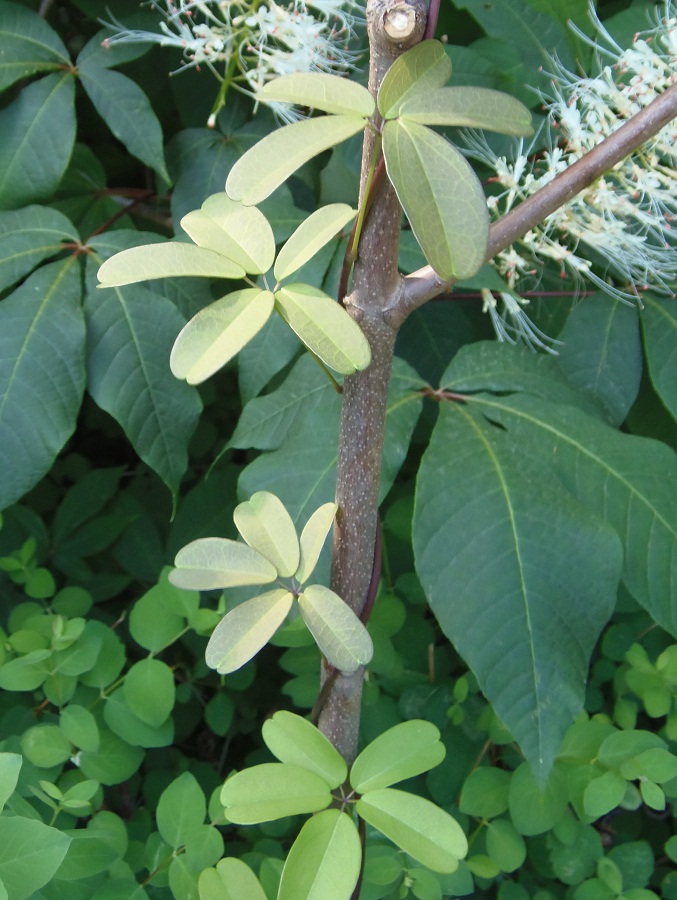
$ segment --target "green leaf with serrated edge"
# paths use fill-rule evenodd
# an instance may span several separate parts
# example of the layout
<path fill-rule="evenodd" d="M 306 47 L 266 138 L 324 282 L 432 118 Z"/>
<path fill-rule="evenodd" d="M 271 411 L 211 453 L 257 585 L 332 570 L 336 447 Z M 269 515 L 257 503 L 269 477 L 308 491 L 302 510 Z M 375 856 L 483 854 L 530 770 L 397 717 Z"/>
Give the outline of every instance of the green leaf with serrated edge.
<path fill-rule="evenodd" d="M 418 44 L 397 58 L 386 74 L 381 84 L 378 95 L 378 110 L 385 119 L 393 118 L 398 115 L 401 104 L 411 95 L 430 91 L 445 85 L 451 76 L 452 64 L 442 44 L 438 41 L 428 40 Z"/>
<path fill-rule="evenodd" d="M 292 274 L 307 262 L 349 222 L 354 218 L 357 212 L 346 204 L 337 203 L 321 207 L 304 220 L 281 249 L 275 262 L 274 274 L 278 282 Z"/>
<path fill-rule="evenodd" d="M 347 774 L 347 767 L 344 759 L 330 742 L 312 723 L 298 715 L 284 710 L 277 712 L 263 723 L 262 736 L 267 747 L 280 762 L 298 766 L 314 772 L 322 777 L 333 790 L 345 781 Z"/>
<path fill-rule="evenodd" d="M 415 235 L 430 265 L 444 279 L 469 277 L 480 269 L 485 257 L 488 239 L 489 217 L 482 186 L 468 162 L 447 140 L 424 126 L 405 120 L 386 122 L 383 134 L 383 150 L 388 174 Z"/>
<path fill-rule="evenodd" d="M 311 585 L 298 597 L 299 609 L 304 620 L 320 649 L 329 662 L 342 672 L 349 673 L 368 663 L 373 656 L 373 645 L 368 632 L 357 616 L 337 594 L 322 585 Z"/>
<path fill-rule="evenodd" d="M 226 191 L 233 200 L 239 200 L 247 206 L 256 205 L 266 198 L 296 170 L 314 156 L 361 131 L 365 126 L 365 119 L 354 115 L 328 116 L 300 121 L 274 130 L 243 155 L 232 168 L 226 183 Z"/>
<path fill-rule="evenodd" d="M 14 504 L 41 479 L 51 467 L 56 456 L 74 431 L 85 386 L 85 330 L 81 304 L 81 278 L 73 256 L 40 268 L 0 304 L 0 469 L 3 473 L 0 483 L 0 510 Z"/>
<path fill-rule="evenodd" d="M 207 249 L 182 242 L 168 242 L 159 244 L 149 244 L 124 250 L 104 262 L 97 273 L 101 288 L 125 285 L 158 278 L 190 276 L 213 278 L 240 279 L 246 274 L 243 268 L 225 257 Z"/>
<path fill-rule="evenodd" d="M 16 208 L 52 197 L 69 163 L 76 134 L 74 99 L 75 80 L 71 72 L 61 72 L 43 78 L 26 86 L 16 99 L 0 111 L 0 208 L 7 209 Z"/>
<path fill-rule="evenodd" d="M 285 507 L 275 495 L 265 491 L 254 493 L 251 498 L 236 507 L 233 514 L 235 525 L 247 544 L 268 559 L 282 577 L 291 577 L 298 567 L 300 550 L 299 542 L 294 525 Z"/>
<path fill-rule="evenodd" d="M 533 135 L 532 118 L 530 111 L 519 101 L 507 94 L 487 88 L 463 86 L 450 86 L 411 95 L 399 107 L 399 117 L 424 125 L 430 125 L 480 128 L 503 134 L 526 137 Z"/>
<path fill-rule="evenodd" d="M 315 568 L 327 536 L 335 518 L 339 506 L 335 503 L 325 503 L 311 515 L 303 529 L 300 540 L 300 562 L 294 578 L 302 585 L 310 576 Z"/>
<path fill-rule="evenodd" d="M 175 557 L 175 568 L 169 575 L 169 581 L 177 587 L 192 590 L 209 590 L 248 585 L 260 585 L 274 581 L 277 577 L 277 573 L 273 565 L 259 553 L 244 544 L 225 538 L 212 537 L 195 540 L 181 549 Z"/>
<path fill-rule="evenodd" d="M 202 825 L 206 814 L 206 802 L 204 793 L 193 774 L 184 772 L 164 789 L 158 801 L 156 814 L 157 826 L 161 836 L 171 847 L 177 848 L 185 844 L 191 830 Z"/>
<path fill-rule="evenodd" d="M 273 293 L 255 288 L 246 288 L 226 295 L 198 312 L 183 328 L 176 339 L 170 357 L 170 368 L 176 378 L 184 379 L 190 384 L 200 384 L 220 369 L 241 350 L 256 333 L 261 329 L 272 313 L 274 306 Z"/>
<path fill-rule="evenodd" d="M 164 159 L 162 129 L 145 93 L 134 81 L 121 73 L 99 65 L 93 60 L 78 63 L 78 73 L 83 87 L 92 103 L 112 133 L 126 148 L 130 153 L 150 167 L 167 183 L 171 183 Z"/>
<path fill-rule="evenodd" d="M 275 255 L 275 240 L 271 226 L 263 213 L 255 207 L 246 207 L 241 203 L 231 200 L 226 193 L 222 192 L 208 197 L 202 205 L 200 210 L 189 213 L 181 220 L 182 227 L 197 244 L 224 255 L 238 264 L 248 273 L 256 274 L 265 273 L 272 266 Z"/>
<path fill-rule="evenodd" d="M 252 824 L 273 820 L 291 815 L 316 812 L 328 806 L 333 798 L 325 780 L 315 773 L 301 767 L 279 763 L 269 763 L 252 767 L 237 773 L 225 782 L 220 795 L 227 819 L 236 824 Z"/>
<path fill-rule="evenodd" d="M 360 794 L 387 787 L 400 781 L 414 777 L 435 767 L 445 758 L 446 750 L 440 739 L 439 729 L 431 723 L 415 719 L 403 722 L 389 729 L 374 740 L 359 755 L 351 768 L 350 779 L 351 786 Z"/>
<path fill-rule="evenodd" d="M 49 883 L 62 862 L 73 838 L 58 829 L 46 825 L 39 821 L 33 820 L 18 815 L 0 818 L 0 879 L 12 900 L 26 900 L 37 895 L 40 888 Z"/>
<path fill-rule="evenodd" d="M 416 860 L 436 872 L 450 873 L 456 871 L 459 860 L 465 857 L 468 847 L 466 836 L 458 823 L 447 813 L 428 800 L 421 797 L 391 788 L 387 788 L 369 792 L 356 802 L 356 811 L 368 824 L 377 829 Z"/>
<path fill-rule="evenodd" d="M 0 812 L 3 809 L 6 802 L 15 790 L 22 764 L 22 757 L 19 753 L 0 752 Z"/>
<path fill-rule="evenodd" d="M 320 897 L 324 900 L 344 900 L 352 896 L 359 876 L 362 853 L 360 838 L 356 827 L 349 815 L 337 809 L 323 810 L 305 823 L 294 842 L 286 860 L 279 887 L 278 900 L 297 900 L 301 898 Z"/>
<path fill-rule="evenodd" d="M 466 405 L 444 404 L 419 471 L 413 534 L 417 573 L 442 630 L 471 667 L 483 691 L 541 779 L 548 774 L 565 731 L 582 707 L 590 656 L 596 640 L 614 607 L 622 556 L 616 533 L 552 482 L 549 444 L 522 441 L 517 459 L 511 434 L 490 425 Z M 567 628 L 553 632 L 553 618 L 560 620 L 562 609 L 568 609 Z M 520 460 L 525 451 L 534 462 L 527 477 Z M 453 463 L 447 449 L 453 444 L 455 449 Z"/>
<path fill-rule="evenodd" d="M 302 284 L 291 284 L 275 292 L 275 307 L 292 329 L 306 346 L 327 365 L 341 374 L 348 375 L 367 368 L 371 360 L 371 353 L 368 341 L 359 327 L 342 306 L 318 289 Z"/>
<path fill-rule="evenodd" d="M 547 455 L 552 471 L 592 514 L 604 517 L 620 536 L 625 551 L 622 577 L 626 586 L 641 605 L 645 607 L 660 626 L 677 636 L 677 556 L 674 551 L 677 534 L 677 496 L 664 488 L 677 478 L 677 455 L 665 445 L 650 439 L 623 434 L 578 410 L 571 407 L 559 406 L 554 410 L 550 404 L 527 396 L 495 397 L 476 395 L 472 401 L 485 415 L 508 430 L 517 446 L 540 446 Z"/>
<path fill-rule="evenodd" d="M 1 3 L 0 8 L 0 43 L 2 47 L 2 54 L 0 58 L 0 92 L 17 81 L 39 72 L 62 68 L 70 64 L 70 58 L 67 50 L 57 33 L 49 26 L 44 17 L 29 9 L 13 3 Z"/>
<path fill-rule="evenodd" d="M 226 857 L 218 862 L 215 868 L 209 868 L 202 871 L 198 879 L 198 887 L 200 900 L 248 900 L 266 900 L 266 895 L 259 881 L 249 866 L 240 859 L 233 857 Z"/>
<path fill-rule="evenodd" d="M 293 603 L 293 595 L 285 588 L 278 588 L 262 594 L 235 607 L 217 625 L 207 645 L 206 654 L 207 665 L 222 674 L 234 672 L 250 660 L 266 644 L 288 615 Z"/>
<path fill-rule="evenodd" d="M 173 340 L 185 321 L 171 301 L 139 284 L 103 292 L 95 289 L 95 273 L 102 257 L 128 241 L 126 232 L 112 232 L 92 239 L 89 246 L 98 256 L 88 258 L 86 298 L 88 389 L 94 401 L 120 424 L 137 453 L 162 479 L 172 492 L 176 492 L 187 465 L 187 445 L 197 424 L 202 405 L 197 391 L 174 379 L 169 368 L 169 356 Z"/>
<path fill-rule="evenodd" d="M 265 102 L 281 102 L 304 106 L 332 114 L 356 115 L 367 118 L 374 114 L 375 108 L 373 97 L 367 89 L 360 84 L 335 75 L 317 72 L 298 72 L 284 75 L 266 83 L 257 93 L 257 100 Z"/>
<path fill-rule="evenodd" d="M 662 298 L 648 293 L 642 296 L 641 319 L 645 345 L 647 363 L 652 383 L 666 408 L 671 412 L 673 418 L 677 419 L 677 311 L 675 307 L 674 299 Z"/>
<path fill-rule="evenodd" d="M 126 674 L 123 686 L 124 697 L 131 711 L 143 721 L 156 728 L 162 725 L 169 716 L 174 706 L 176 694 L 173 672 L 165 662 L 151 658 L 147 658 L 134 663 Z"/>
<path fill-rule="evenodd" d="M 63 241 L 79 241 L 78 233 L 70 221 L 61 213 L 53 209 L 34 205 L 17 210 L 0 212 L 0 291 L 19 281 L 41 262 L 53 256 L 62 249 Z"/>

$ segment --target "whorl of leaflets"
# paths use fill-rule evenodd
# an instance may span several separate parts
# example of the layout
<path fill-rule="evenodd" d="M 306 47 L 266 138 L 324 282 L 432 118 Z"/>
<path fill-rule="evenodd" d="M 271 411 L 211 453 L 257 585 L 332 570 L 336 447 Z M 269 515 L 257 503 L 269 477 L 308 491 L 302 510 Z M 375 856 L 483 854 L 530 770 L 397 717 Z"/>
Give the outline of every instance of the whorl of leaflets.
<path fill-rule="evenodd" d="M 194 541 L 178 552 L 169 579 L 174 585 L 185 589 L 208 590 L 276 582 L 278 586 L 231 609 L 216 627 L 207 646 L 206 663 L 223 675 L 235 671 L 251 659 L 270 639 L 287 617 L 296 601 L 299 612 L 322 652 L 329 662 L 342 672 L 353 672 L 370 660 L 373 652 L 371 639 L 364 625 L 338 595 L 322 585 L 305 585 L 318 561 L 322 547 L 333 522 L 337 507 L 334 503 L 325 504 L 316 510 L 306 524 L 299 539 L 291 517 L 280 500 L 272 493 L 261 491 L 236 507 L 234 514 L 235 525 L 246 543 L 220 538 L 205 538 Z"/>
<path fill-rule="evenodd" d="M 520 293 L 534 288 L 545 265 L 553 264 L 578 286 L 587 280 L 614 297 L 634 301 L 638 292 L 650 288 L 672 295 L 677 274 L 674 222 L 677 211 L 677 126 L 675 119 L 621 163 L 566 204 L 491 261 L 503 285 L 483 284 L 484 309 L 491 314 L 499 339 L 513 343 L 517 340 L 548 350 L 548 338 L 532 325 L 525 313 Z M 677 81 L 677 5 L 671 0 L 654 10 L 655 26 L 635 35 L 631 48 L 620 47 L 599 20 L 591 3 L 590 13 L 597 32 L 594 41 L 575 29 L 581 39 L 594 46 L 596 71 L 588 77 L 569 71 L 555 60 L 551 61 L 551 93 L 543 98 L 549 113 L 548 146 L 536 155 L 534 144 L 516 143 L 510 156 L 498 156 L 481 136 L 465 134 L 465 153 L 489 166 L 496 174 L 491 180 L 501 189 L 487 200 L 492 216 L 498 218 L 539 190 L 611 134 Z M 538 135 L 539 146 L 543 145 L 543 135 Z"/>

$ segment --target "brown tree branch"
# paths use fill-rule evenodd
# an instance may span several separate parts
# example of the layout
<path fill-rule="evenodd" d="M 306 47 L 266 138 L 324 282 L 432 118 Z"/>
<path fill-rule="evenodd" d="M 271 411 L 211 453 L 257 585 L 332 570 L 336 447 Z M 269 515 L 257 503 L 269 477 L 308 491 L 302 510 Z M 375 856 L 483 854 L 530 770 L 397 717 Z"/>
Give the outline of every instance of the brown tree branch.
<path fill-rule="evenodd" d="M 618 130 L 540 190 L 493 224 L 490 229 L 488 245 L 485 262 L 506 248 L 637 149 L 677 116 L 677 85 L 674 85 L 622 126 Z M 455 280 L 443 281 L 429 265 L 401 279 L 399 291 L 393 295 L 393 301 L 385 313 L 387 323 L 397 329 L 410 313 L 438 294 L 448 290 Z"/>

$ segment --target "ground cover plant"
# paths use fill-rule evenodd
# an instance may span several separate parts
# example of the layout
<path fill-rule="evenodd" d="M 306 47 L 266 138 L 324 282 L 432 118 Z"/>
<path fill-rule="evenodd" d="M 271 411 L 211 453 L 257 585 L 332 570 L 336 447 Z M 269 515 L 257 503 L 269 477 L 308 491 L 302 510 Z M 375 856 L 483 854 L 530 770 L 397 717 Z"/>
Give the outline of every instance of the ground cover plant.
<path fill-rule="evenodd" d="M 298 899 L 497 897 L 501 900 L 677 898 L 674 803 L 677 796 L 676 303 L 677 10 L 673 3 L 522 0 L 336 3 L 123 2 L 0 3 L 0 628 L 0 898 Z"/>

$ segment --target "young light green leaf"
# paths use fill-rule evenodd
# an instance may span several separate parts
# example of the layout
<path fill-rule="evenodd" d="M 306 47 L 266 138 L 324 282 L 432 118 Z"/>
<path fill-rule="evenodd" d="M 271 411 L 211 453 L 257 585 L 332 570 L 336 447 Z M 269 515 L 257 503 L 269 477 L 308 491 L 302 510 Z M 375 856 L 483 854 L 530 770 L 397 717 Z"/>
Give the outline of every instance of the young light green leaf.
<path fill-rule="evenodd" d="M 176 694 L 173 672 L 167 664 L 157 659 L 147 658 L 134 663 L 126 674 L 123 686 L 123 694 L 129 709 L 142 721 L 156 728 L 162 725 L 169 716 L 174 706 Z"/>
<path fill-rule="evenodd" d="M 356 826 L 347 814 L 337 809 L 330 809 L 313 816 L 301 829 L 289 853 L 282 874 L 277 900 L 293 900 L 315 897 L 325 900 L 345 900 L 351 896 L 357 883 L 361 862 L 361 844 Z"/>
<path fill-rule="evenodd" d="M 429 801 L 419 796 L 390 788 L 369 792 L 356 802 L 356 811 L 364 820 L 382 833 L 416 860 L 434 871 L 448 873 L 454 872 L 458 866 L 458 861 L 466 855 L 468 848 L 466 836 L 458 823 L 447 813 Z"/>
<path fill-rule="evenodd" d="M 367 89 L 360 84 L 335 75 L 317 72 L 307 73 L 298 72 L 281 76 L 265 84 L 261 90 L 257 92 L 257 99 L 266 102 L 283 102 L 307 107 L 333 114 L 359 115 L 367 118 L 374 114 L 375 106 L 373 98 Z"/>
<path fill-rule="evenodd" d="M 322 207 L 310 215 L 295 231 L 279 252 L 275 263 L 274 274 L 278 282 L 295 272 L 309 260 L 323 247 L 349 222 L 355 217 L 357 211 L 346 204 L 338 203 Z"/>
<path fill-rule="evenodd" d="M 171 372 L 179 379 L 184 379 L 190 384 L 199 384 L 215 373 L 237 354 L 265 324 L 274 309 L 274 297 L 272 293 L 258 288 L 246 288 L 226 295 L 198 312 L 183 328 L 176 339 L 170 357 Z"/>
<path fill-rule="evenodd" d="M 378 95 L 378 110 L 386 120 L 398 116 L 402 103 L 414 94 L 423 94 L 445 85 L 451 76 L 452 64 L 441 43 L 437 41 L 429 40 L 418 44 L 397 58 L 388 71 L 381 84 Z"/>
<path fill-rule="evenodd" d="M 241 203 L 232 200 L 222 191 L 207 198 L 200 209 L 189 213 L 181 221 L 181 225 L 195 243 L 229 258 L 249 273 L 260 274 L 268 271 L 275 257 L 275 240 L 271 226 L 261 211 L 254 207 L 246 207 Z"/>
<path fill-rule="evenodd" d="M 200 874 L 198 881 L 198 887 L 200 900 L 248 900 L 266 900 L 266 895 L 259 881 L 249 866 L 240 859 L 233 857 L 227 857 L 219 861 L 215 868 L 204 869 Z"/>
<path fill-rule="evenodd" d="M 412 93 L 400 106 L 399 115 L 409 121 L 425 125 L 441 125 L 474 128 L 482 128 L 499 133 L 518 136 L 529 136 L 533 134 L 531 113 L 521 102 L 503 92 L 474 86 L 448 86 L 420 93 Z"/>
<path fill-rule="evenodd" d="M 326 782 L 320 776 L 301 767 L 279 763 L 269 763 L 252 767 L 239 772 L 226 781 L 221 791 L 220 798 L 225 808 L 226 817 L 235 824 L 253 824 L 298 814 L 315 812 L 328 806 L 332 800 L 331 792 Z"/>
<path fill-rule="evenodd" d="M 461 154 L 444 138 L 424 126 L 405 120 L 386 122 L 383 138 L 383 149 L 388 174 L 417 239 L 430 265 L 444 279 L 469 277 L 478 271 L 484 260 L 488 239 L 489 217 L 482 187 L 475 173 Z"/>
<path fill-rule="evenodd" d="M 424 720 L 408 720 L 389 729 L 374 740 L 359 754 L 352 767 L 350 777 L 351 786 L 360 794 L 387 787 L 402 780 L 413 777 L 437 766 L 444 758 L 446 751 L 440 739 L 440 733 L 436 726 Z"/>
<path fill-rule="evenodd" d="M 333 523 L 338 507 L 337 503 L 326 503 L 317 509 L 308 520 L 302 532 L 300 540 L 300 562 L 294 578 L 302 585 L 309 577 L 316 565 L 328 533 Z"/>
<path fill-rule="evenodd" d="M 371 353 L 368 341 L 359 327 L 342 306 L 318 289 L 304 284 L 292 284 L 275 292 L 275 307 L 306 347 L 330 367 L 341 374 L 348 375 L 368 367 L 371 360 Z"/>
<path fill-rule="evenodd" d="M 158 830 L 163 839 L 173 848 L 177 848 L 185 844 L 190 832 L 203 824 L 206 813 L 206 802 L 204 793 L 194 775 L 190 772 L 186 771 L 173 780 L 161 793 L 157 806 L 156 817 Z"/>
<path fill-rule="evenodd" d="M 232 168 L 226 183 L 226 191 L 233 200 L 239 200 L 247 206 L 258 204 L 265 199 L 297 169 L 314 156 L 361 131 L 365 126 L 365 118 L 354 115 L 342 115 L 303 120 L 272 131 L 243 155 Z"/>
<path fill-rule="evenodd" d="M 40 821 L 17 815 L 0 818 L 0 884 L 4 885 L 8 896 L 15 900 L 27 900 L 38 895 L 39 889 L 50 882 L 63 860 L 73 838 L 60 829 L 45 825 Z"/>
<path fill-rule="evenodd" d="M 314 772 L 322 777 L 333 790 L 344 782 L 347 776 L 347 767 L 344 759 L 330 742 L 312 723 L 298 715 L 283 710 L 277 712 L 264 723 L 262 730 L 263 739 L 270 750 L 281 762 L 298 766 Z"/>
<path fill-rule="evenodd" d="M 298 598 L 300 612 L 320 649 L 329 662 L 342 672 L 349 673 L 368 663 L 374 653 L 371 638 L 365 627 L 350 608 L 336 593 L 321 585 L 310 585 Z"/>
<path fill-rule="evenodd" d="M 228 539 L 214 537 L 195 540 L 182 548 L 177 554 L 175 560 L 175 568 L 169 575 L 169 581 L 177 587 L 193 590 L 210 590 L 238 586 L 267 584 L 275 580 L 278 574 L 271 563 L 257 552 L 244 544 Z"/>
<path fill-rule="evenodd" d="M 298 568 L 300 552 L 298 537 L 291 517 L 282 503 L 275 495 L 264 490 L 252 495 L 251 499 L 238 505 L 234 511 L 233 516 L 236 527 L 249 546 L 256 550 L 272 563 L 281 577 L 292 577 Z"/>
<path fill-rule="evenodd" d="M 241 266 L 219 254 L 204 248 L 181 242 L 167 242 L 130 248 L 119 253 L 104 262 L 98 272 L 100 287 L 110 287 L 124 285 L 158 278 L 188 276 L 211 278 L 241 279 L 246 273 Z"/>
<path fill-rule="evenodd" d="M 269 640 L 285 619 L 291 608 L 294 596 L 284 588 L 278 588 L 260 595 L 237 606 L 228 613 L 216 627 L 208 643 L 206 651 L 206 661 L 208 666 L 215 669 L 221 674 L 228 674 L 235 671 L 248 662 Z"/>

